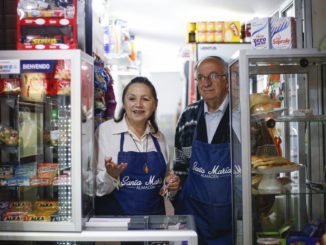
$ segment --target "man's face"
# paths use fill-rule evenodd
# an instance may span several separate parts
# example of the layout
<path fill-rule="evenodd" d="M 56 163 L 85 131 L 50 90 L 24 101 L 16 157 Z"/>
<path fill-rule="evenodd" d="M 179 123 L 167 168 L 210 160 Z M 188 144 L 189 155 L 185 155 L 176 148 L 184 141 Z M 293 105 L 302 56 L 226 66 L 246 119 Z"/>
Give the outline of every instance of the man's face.
<path fill-rule="evenodd" d="M 228 84 L 226 72 L 224 69 L 224 64 L 220 61 L 213 59 L 209 59 L 202 62 L 198 67 L 196 77 L 199 78 L 203 78 L 198 80 L 197 81 L 199 93 L 202 97 L 204 101 L 208 102 L 212 101 L 217 101 L 220 103 L 222 102 L 227 94 L 228 90 Z"/>

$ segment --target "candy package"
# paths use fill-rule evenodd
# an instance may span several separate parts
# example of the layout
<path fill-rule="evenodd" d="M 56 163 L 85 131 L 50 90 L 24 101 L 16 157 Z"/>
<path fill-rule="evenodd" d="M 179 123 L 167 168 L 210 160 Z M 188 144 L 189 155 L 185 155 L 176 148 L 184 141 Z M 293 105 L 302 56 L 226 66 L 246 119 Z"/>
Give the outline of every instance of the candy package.
<path fill-rule="evenodd" d="M 12 79 L 7 78 L 3 79 L 0 79 L 0 94 L 19 94 L 21 90 L 20 87 L 20 79 Z"/>

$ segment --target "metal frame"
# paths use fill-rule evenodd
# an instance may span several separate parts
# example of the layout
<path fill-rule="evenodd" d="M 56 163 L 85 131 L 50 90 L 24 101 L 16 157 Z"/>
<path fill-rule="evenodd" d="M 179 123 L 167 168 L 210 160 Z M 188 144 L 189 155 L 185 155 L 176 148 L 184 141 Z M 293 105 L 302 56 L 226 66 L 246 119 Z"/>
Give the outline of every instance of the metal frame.
<path fill-rule="evenodd" d="M 63 232 L 60 233 L 56 232 L 0 232 L 0 240 L 17 241 L 112 241 L 155 241 L 187 241 L 189 245 L 197 245 L 197 233 L 193 230 L 167 230 L 159 231 L 155 230 L 131 231 L 111 231 L 83 231 L 79 233 Z"/>

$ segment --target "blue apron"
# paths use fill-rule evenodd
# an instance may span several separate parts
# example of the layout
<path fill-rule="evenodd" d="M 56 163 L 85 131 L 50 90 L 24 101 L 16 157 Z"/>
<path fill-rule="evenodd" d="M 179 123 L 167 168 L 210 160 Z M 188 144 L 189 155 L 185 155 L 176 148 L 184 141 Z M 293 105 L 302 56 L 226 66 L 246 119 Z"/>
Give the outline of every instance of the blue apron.
<path fill-rule="evenodd" d="M 110 200 L 117 203 L 111 203 L 110 208 L 113 209 L 112 213 L 124 215 L 140 215 L 161 214 L 165 214 L 164 202 L 163 198 L 159 194 L 165 176 L 166 168 L 166 163 L 162 153 L 157 139 L 151 135 L 154 144 L 157 151 L 145 152 L 123 152 L 124 134 L 121 134 L 120 147 L 120 151 L 118 154 L 118 164 L 123 162 L 128 163 L 127 168 L 120 174 L 120 181 L 123 186 L 118 189 L 114 190 L 114 200 Z M 149 171 L 146 175 L 144 171 L 145 164 L 147 164 Z"/>
<path fill-rule="evenodd" d="M 197 127 L 196 125 L 192 145 L 192 152 L 189 167 L 189 175 L 185 181 L 184 186 L 180 194 L 182 202 L 182 209 L 181 213 L 194 215 L 199 240 L 199 244 L 224 244 L 222 245 L 232 244 L 232 221 L 231 198 L 231 176 L 230 153 L 230 147 L 229 143 L 214 144 L 210 144 L 197 140 Z M 199 122 L 200 117 L 204 110 L 202 104 L 197 117 L 197 122 Z"/>

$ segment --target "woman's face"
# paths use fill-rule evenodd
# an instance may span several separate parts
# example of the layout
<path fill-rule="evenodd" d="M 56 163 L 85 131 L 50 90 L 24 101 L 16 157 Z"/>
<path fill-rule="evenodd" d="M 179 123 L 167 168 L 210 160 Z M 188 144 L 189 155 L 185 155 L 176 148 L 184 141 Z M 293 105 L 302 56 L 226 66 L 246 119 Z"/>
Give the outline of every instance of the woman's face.
<path fill-rule="evenodd" d="M 145 125 L 148 120 L 154 112 L 156 108 L 157 104 L 153 96 L 149 87 L 142 83 L 135 83 L 130 85 L 127 91 L 123 102 L 126 113 L 127 118 L 129 123 L 136 125 L 140 125 L 141 124 Z"/>

